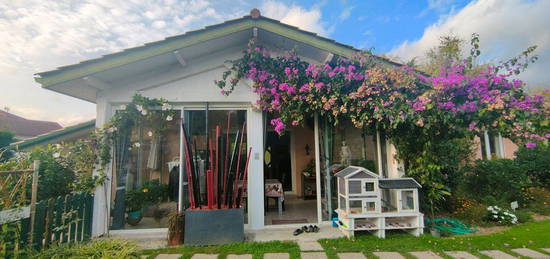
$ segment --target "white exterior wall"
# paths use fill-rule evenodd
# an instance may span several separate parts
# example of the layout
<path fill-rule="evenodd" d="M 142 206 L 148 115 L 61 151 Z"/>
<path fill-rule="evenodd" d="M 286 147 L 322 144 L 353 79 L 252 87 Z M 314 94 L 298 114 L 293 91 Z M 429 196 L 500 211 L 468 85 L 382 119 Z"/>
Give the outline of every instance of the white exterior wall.
<path fill-rule="evenodd" d="M 247 110 L 247 137 L 248 147 L 253 147 L 249 166 L 249 174 L 247 183 L 248 189 L 248 229 L 259 229 L 264 227 L 263 174 L 263 131 L 261 126 L 263 118 L 262 112 L 253 109 L 251 104 L 256 102 L 258 96 L 252 92 L 246 80 L 242 80 L 231 95 L 227 96 L 221 94 L 219 89 L 214 85 L 214 80 L 221 79 L 222 73 L 228 69 L 224 61 L 241 57 L 241 49 L 233 49 L 215 53 L 197 60 L 192 60 L 184 67 L 178 64 L 171 67 L 132 76 L 122 82 L 110 85 L 110 88 L 100 91 L 97 97 L 97 113 L 96 126 L 100 127 L 107 122 L 120 104 L 130 103 L 133 95 L 137 93 L 150 98 L 164 98 L 177 107 L 204 107 L 204 102 L 209 102 L 211 107 L 238 108 Z M 108 233 L 111 195 L 111 181 L 108 180 L 103 186 L 97 187 L 95 191 L 93 219 L 93 236 L 100 236 Z M 112 178 L 112 171 L 108 167 L 107 174 L 108 178 Z"/>

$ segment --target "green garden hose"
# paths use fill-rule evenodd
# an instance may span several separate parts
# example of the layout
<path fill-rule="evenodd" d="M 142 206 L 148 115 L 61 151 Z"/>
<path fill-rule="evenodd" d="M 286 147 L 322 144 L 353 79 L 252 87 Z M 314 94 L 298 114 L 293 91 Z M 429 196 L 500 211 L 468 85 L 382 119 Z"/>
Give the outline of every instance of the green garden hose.
<path fill-rule="evenodd" d="M 474 233 L 478 231 L 476 229 L 472 229 L 468 227 L 463 223 L 457 220 L 451 219 L 442 218 L 432 220 L 427 218 L 425 219 L 426 225 L 427 225 L 437 229 L 441 231 L 444 231 L 449 232 L 453 234 L 463 234 Z"/>

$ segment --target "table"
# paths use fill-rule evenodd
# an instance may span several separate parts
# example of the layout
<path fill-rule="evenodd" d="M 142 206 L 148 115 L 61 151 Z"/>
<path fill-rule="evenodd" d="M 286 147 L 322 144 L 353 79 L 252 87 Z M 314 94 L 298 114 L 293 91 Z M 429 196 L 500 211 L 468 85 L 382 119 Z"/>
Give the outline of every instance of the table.
<path fill-rule="evenodd" d="M 278 204 L 278 215 L 282 215 L 283 206 L 284 198 L 284 192 L 282 184 L 279 180 L 275 179 L 266 179 L 265 182 L 264 189 L 265 197 L 268 198 L 277 198 Z M 266 210 L 267 208 L 267 203 L 266 205 Z"/>

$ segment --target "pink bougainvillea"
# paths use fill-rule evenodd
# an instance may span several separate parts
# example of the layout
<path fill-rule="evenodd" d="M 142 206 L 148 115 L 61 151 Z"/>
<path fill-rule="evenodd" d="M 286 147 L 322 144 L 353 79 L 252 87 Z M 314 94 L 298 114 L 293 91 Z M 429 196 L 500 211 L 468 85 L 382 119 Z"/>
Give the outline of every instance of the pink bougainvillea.
<path fill-rule="evenodd" d="M 279 135 L 283 133 L 287 122 L 295 126 L 303 122 L 306 117 L 316 113 L 336 124 L 343 119 L 349 120 L 357 127 L 377 128 L 384 131 L 389 135 L 406 134 L 405 130 L 415 127 L 421 128 L 427 135 L 450 134 L 461 131 L 468 131 L 476 133 L 486 130 L 500 133 L 505 136 L 523 141 L 527 147 L 535 147 L 537 142 L 546 141 L 550 135 L 548 114 L 550 109 L 544 107 L 545 98 L 541 95 L 528 95 L 524 90 L 525 84 L 512 76 L 520 69 L 516 67 L 507 67 L 504 73 L 500 73 L 504 66 L 486 67 L 482 72 L 470 73 L 467 61 L 451 65 L 440 74 L 435 76 L 427 76 L 405 66 L 394 66 L 375 61 L 369 53 L 359 53 L 353 57 L 339 58 L 334 62 L 319 65 L 309 64 L 293 54 L 281 57 L 271 57 L 266 50 L 258 46 L 252 41 L 241 59 L 233 61 L 232 69 L 224 73 L 223 80 L 215 82 L 226 96 L 232 92 L 239 79 L 245 77 L 254 82 L 253 91 L 259 95 L 258 108 L 271 113 L 276 118 L 270 121 Z"/>

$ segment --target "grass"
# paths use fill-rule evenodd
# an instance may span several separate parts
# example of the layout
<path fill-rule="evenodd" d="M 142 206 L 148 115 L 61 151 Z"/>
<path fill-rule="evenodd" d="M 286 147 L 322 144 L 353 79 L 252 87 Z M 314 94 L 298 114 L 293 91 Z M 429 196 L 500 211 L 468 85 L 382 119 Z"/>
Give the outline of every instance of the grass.
<path fill-rule="evenodd" d="M 505 231 L 487 235 L 466 235 L 441 238 L 435 238 L 428 235 L 416 237 L 403 233 L 390 233 L 386 235 L 386 239 L 380 239 L 368 234 L 356 234 L 355 239 L 342 238 L 338 239 L 324 239 L 319 241 L 329 258 L 337 258 L 337 253 L 346 252 L 361 252 L 373 259 L 372 253 L 378 251 L 388 251 L 405 252 L 431 250 L 447 258 L 451 258 L 441 253 L 445 251 L 467 251 L 481 258 L 488 258 L 480 254 L 477 250 L 501 250 L 514 255 L 509 249 L 525 247 L 540 251 L 539 248 L 550 248 L 550 239 L 548 235 L 550 231 L 550 220 L 535 222 L 531 222 L 512 227 Z M 298 245 L 291 242 L 274 241 L 270 242 L 235 243 L 226 245 L 201 247 L 183 246 L 143 251 L 143 254 L 153 257 L 161 253 L 178 253 L 183 254 L 183 258 L 189 258 L 196 253 L 215 253 L 220 255 L 222 259 L 229 254 L 252 254 L 255 259 L 263 258 L 263 253 L 274 253 L 281 252 L 290 254 L 290 258 L 299 258 L 300 251 Z M 403 253 L 407 257 L 411 258 L 409 254 Z"/>
<path fill-rule="evenodd" d="M 340 252 L 362 252 L 368 255 L 377 251 L 391 251 L 404 252 L 428 250 L 436 252 L 459 250 L 464 251 L 468 251 L 477 254 L 477 250 L 490 250 L 495 249 L 509 252 L 510 249 L 515 248 L 527 247 L 536 249 L 550 247 L 550 238 L 547 237 L 550 232 L 550 220 L 545 221 L 532 222 L 519 225 L 502 232 L 486 235 L 471 235 L 455 236 L 444 238 L 435 238 L 429 235 L 423 235 L 420 237 L 414 237 L 410 235 L 399 233 L 387 235 L 385 239 L 379 239 L 370 235 L 359 235 L 353 240 L 349 240 L 344 238 L 319 240 L 320 244 L 324 247 L 325 251 L 329 257 L 333 257 Z"/>

